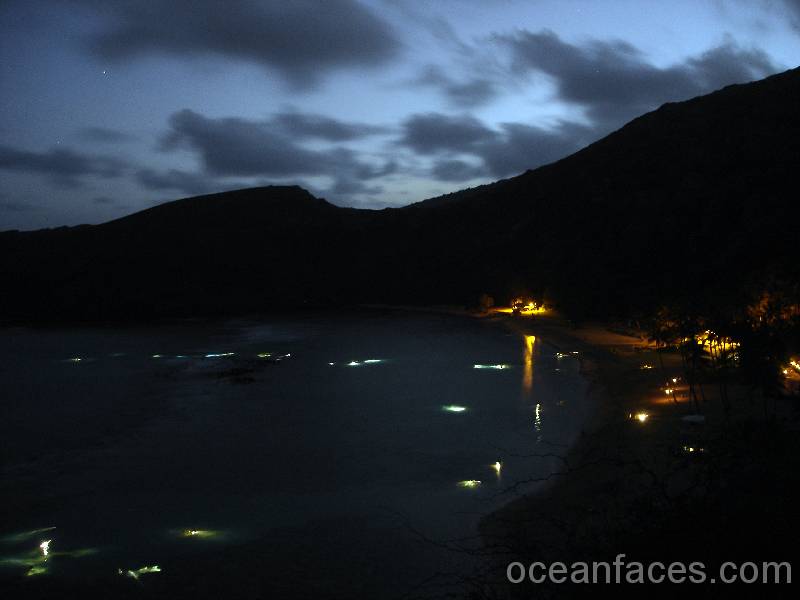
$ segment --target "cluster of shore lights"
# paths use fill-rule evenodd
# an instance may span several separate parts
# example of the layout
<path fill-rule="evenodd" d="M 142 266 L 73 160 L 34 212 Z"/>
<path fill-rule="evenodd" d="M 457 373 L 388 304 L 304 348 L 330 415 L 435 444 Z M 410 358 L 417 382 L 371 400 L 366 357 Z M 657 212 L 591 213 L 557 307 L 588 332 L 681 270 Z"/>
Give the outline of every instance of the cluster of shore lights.
<path fill-rule="evenodd" d="M 650 370 L 654 368 L 653 365 L 652 365 L 648 363 L 642 363 L 639 368 L 642 370 Z"/>
<path fill-rule="evenodd" d="M 475 369 L 488 369 L 501 370 L 510 369 L 512 365 L 506 364 L 474 364 L 473 367 Z"/>
<path fill-rule="evenodd" d="M 647 422 L 650 417 L 649 413 L 644 411 L 640 411 L 635 413 L 629 413 L 628 418 L 643 424 Z"/>
<path fill-rule="evenodd" d="M 533 301 L 530 301 L 521 305 L 519 301 L 513 302 L 511 307 L 501 308 L 495 308 L 493 311 L 506 314 L 513 314 L 516 306 L 519 313 L 523 315 L 532 315 L 545 313 L 548 310 L 544 304 L 539 304 Z"/>
<path fill-rule="evenodd" d="M 796 372 L 800 373 L 800 362 L 796 359 L 791 359 L 787 368 L 783 368 L 782 371 L 783 375 L 788 376 L 791 372 L 793 370 Z"/>
<path fill-rule="evenodd" d="M 741 344 L 728 337 L 722 336 L 718 336 L 713 331 L 707 330 L 695 336 L 695 339 L 698 345 L 702 346 L 704 350 L 710 353 L 719 352 L 725 352 L 737 349 Z"/>

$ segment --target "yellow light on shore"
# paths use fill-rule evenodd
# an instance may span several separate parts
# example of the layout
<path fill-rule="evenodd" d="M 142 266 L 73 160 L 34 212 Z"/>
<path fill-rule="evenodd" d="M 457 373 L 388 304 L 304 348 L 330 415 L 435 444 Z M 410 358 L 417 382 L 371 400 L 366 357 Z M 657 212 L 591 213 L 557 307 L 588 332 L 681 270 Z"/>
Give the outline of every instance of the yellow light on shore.
<path fill-rule="evenodd" d="M 636 420 L 641 423 L 645 423 L 650 417 L 649 413 L 642 411 L 635 413 L 629 413 L 629 419 Z"/>

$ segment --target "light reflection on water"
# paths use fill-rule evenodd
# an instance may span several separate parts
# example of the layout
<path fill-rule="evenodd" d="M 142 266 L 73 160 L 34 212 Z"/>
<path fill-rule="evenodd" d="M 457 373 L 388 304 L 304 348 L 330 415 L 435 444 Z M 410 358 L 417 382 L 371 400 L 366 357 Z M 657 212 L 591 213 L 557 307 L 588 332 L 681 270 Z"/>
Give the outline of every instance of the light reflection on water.
<path fill-rule="evenodd" d="M 550 466 L 514 458 L 533 451 L 540 440 L 568 441 L 579 427 L 579 416 L 553 410 L 555 382 L 547 373 L 553 354 L 539 352 L 536 337 L 526 335 L 520 357 L 519 339 L 484 324 L 416 317 L 302 324 L 301 334 L 279 339 L 255 335 L 247 325 L 232 331 L 138 331 L 109 334 L 83 330 L 19 340 L 30 349 L 16 357 L 20 389 L 29 392 L 31 421 L 16 419 L 19 431 L 11 431 L 22 466 L 20 480 L 35 493 L 48 489 L 52 509 L 25 515 L 25 522 L 65 524 L 81 546 L 102 546 L 105 551 L 93 559 L 114 574 L 118 566 L 139 567 L 204 546 L 201 539 L 234 548 L 264 538 L 255 553 L 279 543 L 291 548 L 305 539 L 331 545 L 330 555 L 350 556 L 375 542 L 400 571 L 424 579 L 420 560 L 437 570 L 441 555 L 409 552 L 410 540 L 399 539 L 397 514 L 433 538 L 470 535 L 480 515 L 512 498 L 492 499 L 504 486 Z M 126 356 L 55 368 L 49 381 L 41 380 L 42 352 L 52 347 L 51 365 L 81 349 L 81 356 Z M 253 370 L 250 384 L 233 386 L 224 373 L 246 367 Z M 42 452 L 29 461 L 24 448 L 31 435 L 44 440 Z M 344 369 L 350 357 L 375 357 L 352 361 L 377 368 Z M 520 381 L 516 374 L 520 362 L 525 405 L 519 405 Z M 48 559 L 59 561 L 60 537 Z M 317 532 L 321 527 L 332 532 L 324 543 Z M 287 320 L 279 330 L 290 333 L 295 325 Z M 360 524 L 352 528 L 339 525 L 352 519 Z M 530 430 L 531 409 L 535 411 L 535 431 Z M 542 422 L 543 406 L 548 405 L 548 422 Z M 34 547 L 50 537 L 41 534 Z M 152 360 L 155 349 L 164 360 Z"/>

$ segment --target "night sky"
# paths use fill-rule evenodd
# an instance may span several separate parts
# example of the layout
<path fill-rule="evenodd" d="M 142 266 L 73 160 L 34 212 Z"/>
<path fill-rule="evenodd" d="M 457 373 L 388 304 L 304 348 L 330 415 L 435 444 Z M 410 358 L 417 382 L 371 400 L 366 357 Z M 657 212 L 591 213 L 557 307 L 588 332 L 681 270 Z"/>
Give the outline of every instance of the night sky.
<path fill-rule="evenodd" d="M 0 4 L 0 230 L 101 222 L 175 198 L 256 185 L 296 183 L 337 204 L 370 208 L 401 205 L 509 176 L 565 156 L 664 102 L 686 99 L 732 83 L 745 82 L 797 66 L 800 53 L 800 0 L 583 1 L 573 0 L 240 1 L 182 0 L 130 2 L 109 0 L 5 1 Z"/>

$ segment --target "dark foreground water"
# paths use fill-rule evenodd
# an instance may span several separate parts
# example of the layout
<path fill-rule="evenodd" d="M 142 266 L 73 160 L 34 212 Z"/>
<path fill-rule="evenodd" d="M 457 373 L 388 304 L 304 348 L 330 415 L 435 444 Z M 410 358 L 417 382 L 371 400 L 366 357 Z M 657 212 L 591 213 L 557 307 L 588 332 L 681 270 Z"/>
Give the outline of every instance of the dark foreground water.
<path fill-rule="evenodd" d="M 586 410 L 576 356 L 557 357 L 545 342 L 510 333 L 496 322 L 443 316 L 375 313 L 250 321 L 190 322 L 152 328 L 0 330 L 2 482 L 0 486 L 0 586 L 16 595 L 78 594 L 82 597 L 265 597 L 366 598 L 426 597 L 459 588 L 457 578 L 476 572 L 475 558 L 444 548 L 435 541 L 475 536 L 478 518 L 520 493 L 535 491 L 534 483 L 511 489 L 516 482 L 560 469 L 558 461 L 529 455 L 564 451 L 580 430 Z"/>

